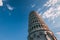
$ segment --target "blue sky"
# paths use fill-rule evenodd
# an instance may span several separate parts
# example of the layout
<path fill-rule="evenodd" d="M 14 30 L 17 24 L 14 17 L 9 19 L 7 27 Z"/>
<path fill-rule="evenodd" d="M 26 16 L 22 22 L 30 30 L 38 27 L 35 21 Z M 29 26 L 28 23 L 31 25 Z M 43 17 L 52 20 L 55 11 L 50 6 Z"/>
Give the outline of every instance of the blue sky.
<path fill-rule="evenodd" d="M 28 19 L 29 13 L 33 10 L 37 11 L 39 14 L 40 16 L 41 14 L 43 18 L 47 25 L 49 26 L 50 30 L 52 30 L 53 31 L 55 36 L 56 36 L 58 40 L 60 39 L 60 11 L 59 13 L 60 9 L 60 0 L 0 0 L 0 40 L 27 40 L 28 32 Z"/>

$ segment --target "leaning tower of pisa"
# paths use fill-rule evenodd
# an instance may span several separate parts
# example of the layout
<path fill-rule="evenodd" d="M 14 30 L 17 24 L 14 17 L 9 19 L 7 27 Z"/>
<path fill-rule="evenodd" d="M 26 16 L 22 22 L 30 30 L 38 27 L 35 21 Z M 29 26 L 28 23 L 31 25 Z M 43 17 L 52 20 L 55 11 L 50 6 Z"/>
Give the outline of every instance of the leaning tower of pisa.
<path fill-rule="evenodd" d="M 40 16 L 37 12 L 33 11 L 29 14 L 29 20 L 28 24 L 29 22 L 28 27 L 28 40 L 57 40 L 52 31 L 51 30 L 50 31 L 48 27 L 42 18 L 41 15 Z"/>

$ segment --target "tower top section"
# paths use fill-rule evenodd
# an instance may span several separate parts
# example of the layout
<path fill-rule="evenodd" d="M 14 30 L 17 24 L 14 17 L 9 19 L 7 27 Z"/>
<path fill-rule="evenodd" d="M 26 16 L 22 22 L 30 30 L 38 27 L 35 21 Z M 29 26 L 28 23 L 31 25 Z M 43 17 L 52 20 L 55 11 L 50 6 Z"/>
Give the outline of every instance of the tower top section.
<path fill-rule="evenodd" d="M 36 30 L 34 31 L 38 30 L 49 30 L 48 26 L 46 24 L 42 18 L 43 17 L 36 12 L 37 11 L 32 11 L 29 16 L 29 25 L 28 29 L 29 27 L 29 32 L 33 30 Z M 40 28 L 41 29 L 39 29 L 39 28 Z"/>

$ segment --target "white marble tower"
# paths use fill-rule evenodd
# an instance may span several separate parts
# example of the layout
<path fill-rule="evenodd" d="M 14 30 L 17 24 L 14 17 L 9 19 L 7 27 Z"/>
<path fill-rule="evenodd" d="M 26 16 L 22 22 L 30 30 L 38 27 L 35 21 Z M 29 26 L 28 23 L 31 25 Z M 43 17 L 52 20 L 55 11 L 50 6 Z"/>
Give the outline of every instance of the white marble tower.
<path fill-rule="evenodd" d="M 52 31 L 50 31 L 48 27 L 42 18 L 41 15 L 40 16 L 37 12 L 33 11 L 32 11 L 29 16 L 29 22 L 27 23 L 29 23 L 28 27 L 29 25 L 28 30 L 28 40 L 57 40 Z"/>

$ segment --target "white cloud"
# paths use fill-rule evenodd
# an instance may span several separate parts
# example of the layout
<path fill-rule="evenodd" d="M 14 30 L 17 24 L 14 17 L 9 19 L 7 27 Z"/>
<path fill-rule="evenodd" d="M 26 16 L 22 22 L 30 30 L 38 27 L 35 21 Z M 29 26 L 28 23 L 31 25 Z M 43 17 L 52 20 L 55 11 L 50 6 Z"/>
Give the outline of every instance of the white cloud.
<path fill-rule="evenodd" d="M 60 32 L 56 32 L 56 34 L 55 32 L 57 40 L 60 40 Z"/>
<path fill-rule="evenodd" d="M 0 6 L 3 6 L 3 2 L 4 1 L 0 0 Z"/>
<path fill-rule="evenodd" d="M 12 11 L 14 8 L 8 4 L 7 3 L 7 8 Z"/>
<path fill-rule="evenodd" d="M 56 2 L 57 4 L 57 0 L 50 0 L 46 2 L 47 3 L 43 5 L 46 6 L 47 6 L 47 7 L 55 5 Z"/>
<path fill-rule="evenodd" d="M 43 5 L 45 6 L 49 6 L 47 7 L 51 6 L 50 2 L 52 1 L 50 0 Z"/>
<path fill-rule="evenodd" d="M 46 18 L 53 21 L 54 24 L 55 22 L 54 18 L 55 19 L 58 18 L 60 15 L 60 4 L 56 3 L 59 1 L 57 0 L 50 0 L 45 3 L 47 4 L 44 4 L 44 6 L 49 7 L 50 4 L 51 7 L 49 9 L 44 12 L 42 16 L 44 17 L 42 18 L 45 18 L 46 20 Z"/>
<path fill-rule="evenodd" d="M 55 33 L 58 35 L 60 35 L 60 32 Z"/>
<path fill-rule="evenodd" d="M 48 18 L 51 19 L 49 18 L 54 19 L 55 15 L 53 12 L 53 10 L 55 9 L 52 8 L 48 9 L 45 13 L 44 11 L 43 18 Z"/>
<path fill-rule="evenodd" d="M 60 9 L 56 8 L 56 11 L 52 6 L 51 8 L 44 12 L 43 17 L 43 18 L 54 19 L 58 17 L 59 15 L 60 17 Z M 57 10 L 58 10 L 58 11 L 57 12 Z"/>

